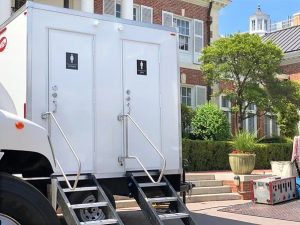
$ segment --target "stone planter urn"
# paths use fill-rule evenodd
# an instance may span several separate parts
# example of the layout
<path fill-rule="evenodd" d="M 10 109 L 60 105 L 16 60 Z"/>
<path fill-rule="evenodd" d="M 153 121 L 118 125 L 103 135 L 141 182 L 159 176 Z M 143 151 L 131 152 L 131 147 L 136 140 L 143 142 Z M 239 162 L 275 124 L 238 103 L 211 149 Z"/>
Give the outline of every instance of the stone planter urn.
<path fill-rule="evenodd" d="M 247 175 L 251 174 L 254 169 L 255 165 L 255 161 L 256 155 L 254 154 L 233 153 L 229 154 L 229 161 L 231 169 L 235 175 Z"/>

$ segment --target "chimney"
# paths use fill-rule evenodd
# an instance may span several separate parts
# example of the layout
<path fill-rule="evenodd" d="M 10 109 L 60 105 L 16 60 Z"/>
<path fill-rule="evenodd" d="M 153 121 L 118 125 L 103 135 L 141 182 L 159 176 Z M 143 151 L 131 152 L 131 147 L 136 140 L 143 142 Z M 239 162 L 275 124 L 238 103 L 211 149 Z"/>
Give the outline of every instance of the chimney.
<path fill-rule="evenodd" d="M 293 15 L 293 20 L 292 18 L 293 24 L 293 26 L 297 26 L 300 25 L 300 13 L 296 13 L 294 14 Z"/>
<path fill-rule="evenodd" d="M 12 10 L 11 0 L 0 0 L 0 25 L 2 24 L 11 16 Z"/>
<path fill-rule="evenodd" d="M 122 0 L 121 5 L 121 17 L 124 19 L 133 20 L 133 0 Z"/>

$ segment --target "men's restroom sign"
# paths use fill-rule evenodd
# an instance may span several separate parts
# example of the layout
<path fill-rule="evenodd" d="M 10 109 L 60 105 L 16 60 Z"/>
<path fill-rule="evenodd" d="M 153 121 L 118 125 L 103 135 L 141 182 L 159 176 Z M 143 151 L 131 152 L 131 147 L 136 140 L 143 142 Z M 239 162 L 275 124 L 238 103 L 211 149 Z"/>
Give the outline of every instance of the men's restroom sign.
<path fill-rule="evenodd" d="M 146 77 L 147 73 L 147 61 L 145 60 L 137 60 L 137 74 L 140 75 L 145 75 Z"/>
<path fill-rule="evenodd" d="M 77 70 L 78 70 L 78 54 L 76 53 L 68 53 L 67 51 L 66 56 L 66 69 Z"/>

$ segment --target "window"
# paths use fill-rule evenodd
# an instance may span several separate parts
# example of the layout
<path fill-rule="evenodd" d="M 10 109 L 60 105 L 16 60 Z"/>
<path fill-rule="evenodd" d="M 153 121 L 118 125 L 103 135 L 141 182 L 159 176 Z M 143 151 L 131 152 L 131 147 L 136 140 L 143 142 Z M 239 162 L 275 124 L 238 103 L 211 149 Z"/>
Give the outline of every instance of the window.
<path fill-rule="evenodd" d="M 258 30 L 262 30 L 263 26 L 263 23 L 262 25 L 263 21 L 262 19 L 258 19 Z"/>
<path fill-rule="evenodd" d="M 162 11 L 162 25 L 164 26 L 171 27 L 175 26 L 173 24 L 173 13 L 168 12 L 164 11 Z"/>
<path fill-rule="evenodd" d="M 227 118 L 230 125 L 231 127 L 231 103 L 229 99 L 224 95 L 221 95 L 220 98 L 220 107 L 221 109 L 225 114 Z"/>
<path fill-rule="evenodd" d="M 205 104 L 207 99 L 207 91 L 205 86 L 182 86 L 181 89 L 181 103 L 192 107 L 197 107 L 197 106 Z"/>
<path fill-rule="evenodd" d="M 190 87 L 181 87 L 181 100 L 182 104 L 184 104 L 188 106 L 192 106 L 192 88 Z"/>
<path fill-rule="evenodd" d="M 253 133 L 257 135 L 257 118 L 256 113 L 257 109 L 255 104 L 251 103 L 246 110 L 246 117 L 248 118 L 243 121 L 243 126 L 244 130 L 245 130 L 249 132 Z M 246 102 L 245 104 L 247 104 Z"/>
<path fill-rule="evenodd" d="M 141 9 L 141 21 L 145 23 L 152 23 L 153 21 L 153 9 L 151 7 L 143 6 L 142 4 Z"/>
<path fill-rule="evenodd" d="M 276 118 L 270 114 L 267 114 L 264 119 L 264 134 L 267 138 L 268 137 L 278 136 L 280 132 L 279 131 L 278 125 L 276 121 Z"/>
<path fill-rule="evenodd" d="M 117 18 L 121 18 L 121 5 L 122 4 L 118 3 L 116 5 L 116 16 Z"/>
<path fill-rule="evenodd" d="M 268 29 L 268 20 L 264 20 L 264 30 L 267 31 Z"/>
<path fill-rule="evenodd" d="M 108 15 L 116 16 L 114 15 L 116 15 L 116 1 L 114 0 L 103 0 L 103 14 Z"/>
<path fill-rule="evenodd" d="M 251 22 L 252 26 L 252 30 L 255 31 L 256 29 L 256 27 L 255 20 L 252 20 Z"/>
<path fill-rule="evenodd" d="M 133 20 L 138 21 L 140 21 L 140 7 L 138 5 L 134 5 L 133 10 Z"/>
<path fill-rule="evenodd" d="M 174 25 L 177 29 L 179 34 L 179 48 L 180 50 L 189 51 L 189 47 L 190 31 L 190 22 L 186 20 L 175 18 L 173 19 Z"/>

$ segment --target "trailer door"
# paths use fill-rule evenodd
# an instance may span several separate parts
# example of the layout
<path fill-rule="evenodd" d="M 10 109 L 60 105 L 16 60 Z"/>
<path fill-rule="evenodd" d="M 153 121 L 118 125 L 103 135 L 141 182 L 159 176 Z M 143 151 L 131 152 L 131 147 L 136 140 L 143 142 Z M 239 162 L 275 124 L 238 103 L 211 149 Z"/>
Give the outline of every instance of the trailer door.
<path fill-rule="evenodd" d="M 93 36 L 85 34 L 53 30 L 49 30 L 49 110 L 53 112 L 58 122 L 73 146 L 81 161 L 82 165 L 82 172 L 93 171 L 94 137 L 94 130 L 93 126 L 94 122 L 93 103 Z M 51 138 L 55 154 L 63 168 L 67 172 L 72 172 L 76 171 L 77 167 L 76 161 L 62 135 L 53 120 L 51 120 L 50 129 Z"/>
<path fill-rule="evenodd" d="M 159 45 L 132 41 L 123 41 L 123 78 L 124 114 L 130 114 L 131 116 L 155 145 L 161 150 L 161 123 L 160 100 L 160 80 L 159 57 Z M 153 169 L 159 169 L 161 165 L 161 160 L 155 151 L 147 141 L 140 131 L 133 124 L 129 119 L 129 126 L 128 135 L 129 143 L 128 147 L 130 156 L 137 156 L 148 170 Z M 142 170 L 142 169 L 135 160 L 126 160 L 126 170 Z"/>

